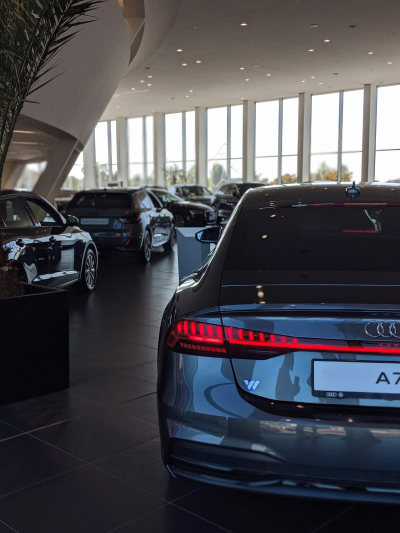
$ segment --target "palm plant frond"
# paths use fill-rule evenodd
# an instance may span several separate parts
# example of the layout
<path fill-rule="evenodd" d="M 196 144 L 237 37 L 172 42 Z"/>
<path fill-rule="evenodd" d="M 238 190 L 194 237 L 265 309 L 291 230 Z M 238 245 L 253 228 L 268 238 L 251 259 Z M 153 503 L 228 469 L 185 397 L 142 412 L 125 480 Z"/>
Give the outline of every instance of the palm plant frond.
<path fill-rule="evenodd" d="M 78 27 L 95 20 L 90 13 L 98 7 L 104 0 L 0 0 L 0 191 L 2 173 L 5 160 L 17 119 L 25 102 L 33 102 L 26 98 L 58 76 L 48 78 L 49 74 L 56 65 L 54 61 L 57 54 L 79 31 Z"/>

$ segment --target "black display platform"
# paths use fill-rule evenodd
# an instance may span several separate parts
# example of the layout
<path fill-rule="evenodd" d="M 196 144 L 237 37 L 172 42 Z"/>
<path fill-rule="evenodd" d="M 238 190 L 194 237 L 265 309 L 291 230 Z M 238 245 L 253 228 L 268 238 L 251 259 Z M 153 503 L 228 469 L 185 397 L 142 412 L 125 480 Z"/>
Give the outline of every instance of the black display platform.
<path fill-rule="evenodd" d="M 0 405 L 11 403 L 63 390 L 69 386 L 69 324 L 68 291 L 25 284 L 25 296 L 13 298 L 0 299 Z"/>

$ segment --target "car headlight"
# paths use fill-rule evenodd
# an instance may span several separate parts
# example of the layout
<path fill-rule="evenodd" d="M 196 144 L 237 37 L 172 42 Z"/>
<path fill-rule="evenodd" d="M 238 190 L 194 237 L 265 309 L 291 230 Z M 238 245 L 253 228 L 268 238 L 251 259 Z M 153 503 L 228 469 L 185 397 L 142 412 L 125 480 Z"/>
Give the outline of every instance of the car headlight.
<path fill-rule="evenodd" d="M 195 210 L 190 210 L 190 213 L 193 215 L 199 215 L 203 213 L 203 211 L 202 210 L 198 210 L 194 209 Z"/>

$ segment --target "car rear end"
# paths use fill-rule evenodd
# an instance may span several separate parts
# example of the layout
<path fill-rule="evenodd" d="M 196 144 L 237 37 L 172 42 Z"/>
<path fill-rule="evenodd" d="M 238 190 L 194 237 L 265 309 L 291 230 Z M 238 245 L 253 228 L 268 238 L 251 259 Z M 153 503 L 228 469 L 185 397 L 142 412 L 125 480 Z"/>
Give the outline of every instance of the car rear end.
<path fill-rule="evenodd" d="M 264 201 L 260 193 L 253 202 L 242 202 L 229 223 L 206 272 L 198 279 L 188 280 L 181 286 L 167 311 L 164 321 L 165 343 L 160 354 L 159 409 L 164 462 L 173 473 L 215 484 L 261 492 L 368 501 L 400 502 L 400 311 L 400 288 L 398 268 L 400 261 L 400 241 L 397 228 L 400 221 L 400 203 L 392 198 L 375 200 L 371 192 L 364 201 L 346 198 L 343 186 L 332 201 L 326 193 L 309 203 Z M 218 297 L 214 294 L 217 281 L 219 285 Z"/>
<path fill-rule="evenodd" d="M 81 228 L 90 233 L 98 248 L 103 249 L 111 248 L 128 251 L 135 251 L 141 248 L 143 237 L 143 227 L 139 205 L 135 206 L 134 191 L 108 190 L 90 190 L 77 193 L 67 207 L 67 214 L 77 216 Z"/>

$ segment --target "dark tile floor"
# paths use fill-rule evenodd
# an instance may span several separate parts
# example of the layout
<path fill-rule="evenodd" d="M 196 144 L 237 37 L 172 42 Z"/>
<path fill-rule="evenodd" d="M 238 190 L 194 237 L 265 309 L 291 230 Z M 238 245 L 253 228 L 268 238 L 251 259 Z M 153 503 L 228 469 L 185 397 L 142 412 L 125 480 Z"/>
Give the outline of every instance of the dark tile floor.
<path fill-rule="evenodd" d="M 102 254 L 97 290 L 90 296 L 79 296 L 70 290 L 70 322 L 71 388 L 67 391 L 0 408 L 0 533 L 105 533 L 109 532 L 128 533 L 215 533 L 219 532 L 244 533 L 255 531 L 278 533 L 307 533 L 400 531 L 400 510 L 389 506 L 365 505 L 263 496 L 205 486 L 188 480 L 171 478 L 162 465 L 159 448 L 156 403 L 156 352 L 159 322 L 166 304 L 173 293 L 178 279 L 176 253 L 154 253 L 152 263 L 146 266 L 137 265 L 132 255 Z"/>

